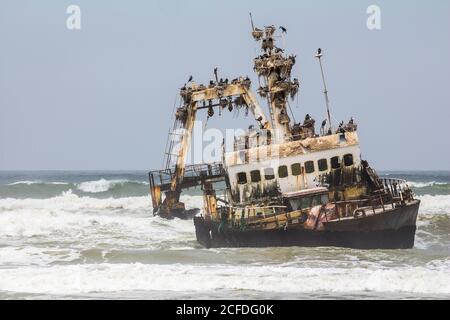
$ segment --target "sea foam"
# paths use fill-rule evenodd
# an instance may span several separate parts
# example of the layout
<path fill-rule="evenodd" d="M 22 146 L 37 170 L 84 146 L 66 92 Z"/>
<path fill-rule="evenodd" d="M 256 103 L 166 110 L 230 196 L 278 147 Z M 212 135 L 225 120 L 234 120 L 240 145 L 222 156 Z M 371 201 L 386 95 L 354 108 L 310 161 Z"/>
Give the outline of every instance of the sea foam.
<path fill-rule="evenodd" d="M 128 180 L 111 180 L 99 179 L 101 180 L 83 182 L 78 184 L 78 189 L 84 192 L 92 193 L 96 193 L 105 192 L 109 190 L 113 187 L 117 185 L 121 185 L 125 184 Z"/>
<path fill-rule="evenodd" d="M 450 215 L 450 195 L 424 195 L 416 197 L 421 200 L 420 208 L 419 209 L 419 213 L 424 214 L 446 214 Z"/>
<path fill-rule="evenodd" d="M 158 244 L 166 240 L 182 238 L 189 234 L 189 239 L 195 237 L 192 221 L 181 221 L 177 223 L 153 216 L 150 196 L 139 197 L 98 199 L 89 197 L 81 197 L 70 192 L 67 192 L 60 196 L 49 199 L 0 199 L 0 238 L 9 237 L 17 238 L 26 237 L 47 237 L 55 241 L 74 241 L 76 236 L 77 241 L 84 240 L 95 242 L 103 237 L 105 242 L 120 241 L 124 244 L 134 239 L 140 240 L 139 245 L 146 241 L 150 245 Z M 182 198 L 188 208 L 198 203 L 201 197 L 192 197 L 186 196 Z"/>
<path fill-rule="evenodd" d="M 384 268 L 369 269 L 365 268 L 304 268 L 272 266 L 220 265 L 197 265 L 175 264 L 167 265 L 134 263 L 124 264 L 94 264 L 41 267 L 21 267 L 13 269 L 0 269 L 0 290 L 20 292 L 55 294 L 81 294 L 86 293 L 142 290 L 147 291 L 180 291 L 193 292 L 227 290 L 243 290 L 297 293 L 331 292 L 336 293 L 367 292 L 386 292 L 428 294 L 450 294 L 450 274 L 449 265 L 448 261 L 437 261 L 435 266 Z"/>

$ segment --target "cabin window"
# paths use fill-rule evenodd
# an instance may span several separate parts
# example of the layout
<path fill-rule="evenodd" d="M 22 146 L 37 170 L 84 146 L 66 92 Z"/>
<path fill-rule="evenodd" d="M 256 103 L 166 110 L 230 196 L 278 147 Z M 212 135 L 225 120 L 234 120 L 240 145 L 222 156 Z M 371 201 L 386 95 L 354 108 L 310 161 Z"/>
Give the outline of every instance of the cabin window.
<path fill-rule="evenodd" d="M 318 167 L 319 171 L 326 171 L 328 168 L 327 159 L 321 159 L 319 160 L 318 161 Z"/>
<path fill-rule="evenodd" d="M 348 154 L 344 155 L 344 164 L 345 166 L 349 166 L 353 165 L 353 155 L 351 154 Z"/>
<path fill-rule="evenodd" d="M 247 177 L 245 172 L 240 172 L 237 174 L 237 178 L 238 184 L 246 184 L 247 182 Z"/>
<path fill-rule="evenodd" d="M 301 198 L 300 205 L 300 209 L 304 209 L 312 207 L 311 206 L 311 197 L 303 197 L 305 198 Z"/>
<path fill-rule="evenodd" d="M 305 163 L 305 171 L 307 174 L 312 173 L 315 171 L 314 164 L 314 162 L 312 161 L 308 161 L 306 162 Z"/>
<path fill-rule="evenodd" d="M 332 169 L 336 169 L 340 168 L 340 165 L 339 158 L 337 155 L 336 157 L 332 157 L 330 161 L 331 161 L 331 167 Z"/>
<path fill-rule="evenodd" d="M 250 172 L 251 180 L 251 182 L 256 183 L 256 182 L 260 182 L 261 180 L 261 175 L 259 170 L 254 170 Z"/>
<path fill-rule="evenodd" d="M 319 195 L 315 196 L 313 196 L 312 199 L 311 203 L 311 207 L 317 206 L 322 204 L 321 201 L 321 196 Z"/>
<path fill-rule="evenodd" d="M 293 211 L 299 210 L 302 209 L 301 206 L 301 200 L 299 199 L 291 199 L 290 198 L 289 203 Z"/>
<path fill-rule="evenodd" d="M 326 205 L 329 201 L 329 197 L 328 194 L 324 194 L 319 197 L 321 197 L 321 201 L 322 205 Z"/>
<path fill-rule="evenodd" d="M 291 169 L 292 175 L 297 176 L 301 174 L 301 167 L 300 163 L 295 163 L 291 165 Z"/>
<path fill-rule="evenodd" d="M 288 171 L 287 166 L 283 165 L 278 168 L 278 174 L 279 178 L 284 178 L 288 176 Z"/>
<path fill-rule="evenodd" d="M 300 198 L 290 199 L 290 204 L 293 210 L 301 210 L 309 208 L 320 205 L 324 205 L 328 203 L 328 194 L 324 194 L 320 195 L 308 196 Z"/>
<path fill-rule="evenodd" d="M 264 176 L 265 180 L 271 180 L 275 179 L 275 175 L 274 170 L 273 168 L 266 168 L 264 171 Z"/>

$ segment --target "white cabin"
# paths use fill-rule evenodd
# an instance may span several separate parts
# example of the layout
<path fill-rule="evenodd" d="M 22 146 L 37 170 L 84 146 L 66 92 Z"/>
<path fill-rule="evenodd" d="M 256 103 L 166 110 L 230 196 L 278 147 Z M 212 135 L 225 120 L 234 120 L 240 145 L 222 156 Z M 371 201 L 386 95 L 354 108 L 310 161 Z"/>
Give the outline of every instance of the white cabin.
<path fill-rule="evenodd" d="M 361 163 L 360 151 L 357 132 L 346 132 L 331 135 L 315 137 L 273 145 L 263 146 L 230 152 L 225 154 L 225 164 L 231 189 L 232 197 L 239 202 L 246 202 L 278 190 L 282 193 L 287 193 L 317 187 L 320 181 L 320 177 L 340 168 L 358 168 Z"/>

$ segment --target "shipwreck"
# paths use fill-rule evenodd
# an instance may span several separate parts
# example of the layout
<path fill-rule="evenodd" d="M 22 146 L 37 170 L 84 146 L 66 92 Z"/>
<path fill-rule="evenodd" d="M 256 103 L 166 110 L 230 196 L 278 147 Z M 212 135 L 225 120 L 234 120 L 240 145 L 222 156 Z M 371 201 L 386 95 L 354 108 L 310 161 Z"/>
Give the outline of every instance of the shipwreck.
<path fill-rule="evenodd" d="M 256 92 L 267 103 L 268 115 L 262 110 L 248 77 L 238 77 L 230 81 L 219 79 L 215 68 L 215 79 L 204 85 L 190 81 L 180 89 L 181 106 L 176 109 L 173 132 L 177 131 L 178 149 L 170 134 L 165 155 L 165 169 L 149 171 L 150 191 L 154 213 L 166 218 L 193 218 L 198 242 L 206 247 L 320 246 L 334 246 L 369 249 L 380 248 L 411 248 L 414 244 L 417 216 L 420 203 L 404 180 L 395 179 L 381 179 L 361 156 L 357 127 L 353 118 L 348 122 L 333 126 L 322 63 L 323 52 L 320 48 L 315 56 L 319 60 L 326 105 L 326 117 L 317 133 L 314 120 L 308 113 L 302 123 L 295 123 L 289 115 L 289 101 L 299 93 L 300 81 L 291 77 L 291 71 L 296 62 L 296 55 L 287 55 L 275 43 L 286 31 L 284 27 L 267 26 L 262 29 L 255 28 L 252 21 L 252 37 L 261 45 L 261 54 L 254 59 L 254 70 L 261 81 Z M 190 165 L 185 163 L 195 119 L 200 111 L 206 111 L 212 117 L 214 110 L 244 108 L 253 115 L 255 122 L 243 136 L 235 138 L 233 150 L 223 150 L 223 160 L 217 163 Z M 180 199 L 183 190 L 200 186 L 203 193 L 203 208 L 187 210 Z M 219 194 L 214 187 L 219 183 L 226 186 L 224 192 Z"/>

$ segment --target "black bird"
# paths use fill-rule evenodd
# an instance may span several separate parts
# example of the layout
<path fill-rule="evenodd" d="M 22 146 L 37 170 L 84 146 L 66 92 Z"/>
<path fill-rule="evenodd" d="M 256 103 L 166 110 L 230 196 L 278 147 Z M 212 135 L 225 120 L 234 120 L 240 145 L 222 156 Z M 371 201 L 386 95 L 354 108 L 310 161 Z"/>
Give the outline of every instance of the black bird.
<path fill-rule="evenodd" d="M 282 30 L 282 33 L 286 33 L 287 31 L 288 30 L 284 27 L 282 26 L 278 27 Z"/>
<path fill-rule="evenodd" d="M 323 120 L 322 124 L 321 125 L 322 128 L 324 128 L 326 124 L 327 120 Z"/>
<path fill-rule="evenodd" d="M 319 47 L 317 53 L 318 51 L 318 55 L 320 55 L 322 51 L 321 47 L 320 49 Z"/>
<path fill-rule="evenodd" d="M 193 80 L 193 76 L 191 75 L 188 80 L 188 82 L 191 82 Z"/>

